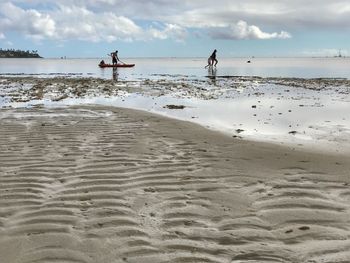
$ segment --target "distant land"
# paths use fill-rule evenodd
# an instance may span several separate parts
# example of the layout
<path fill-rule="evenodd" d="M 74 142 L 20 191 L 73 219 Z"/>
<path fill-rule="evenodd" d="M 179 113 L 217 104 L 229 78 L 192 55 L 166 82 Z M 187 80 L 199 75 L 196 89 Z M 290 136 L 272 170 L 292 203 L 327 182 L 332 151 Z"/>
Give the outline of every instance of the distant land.
<path fill-rule="evenodd" d="M 38 53 L 38 51 L 36 50 L 28 51 L 30 50 L 24 51 L 23 50 L 7 49 L 5 50 L 0 48 L 0 58 L 42 58 Z"/>

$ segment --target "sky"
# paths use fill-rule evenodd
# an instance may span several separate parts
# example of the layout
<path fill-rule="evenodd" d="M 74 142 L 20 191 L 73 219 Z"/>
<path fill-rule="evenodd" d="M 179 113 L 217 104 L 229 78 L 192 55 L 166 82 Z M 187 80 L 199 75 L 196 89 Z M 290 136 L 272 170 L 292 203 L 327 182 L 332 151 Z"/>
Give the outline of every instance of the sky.
<path fill-rule="evenodd" d="M 119 57 L 208 57 L 214 49 L 218 49 L 218 57 L 254 57 L 335 56 L 341 50 L 342 55 L 350 55 L 350 0 L 183 0 L 179 1 L 167 0 L 17 0 L 10 1 L 0 0 L 0 48 L 7 49 L 37 50 L 42 57 L 102 57 L 114 50 L 119 50 Z"/>

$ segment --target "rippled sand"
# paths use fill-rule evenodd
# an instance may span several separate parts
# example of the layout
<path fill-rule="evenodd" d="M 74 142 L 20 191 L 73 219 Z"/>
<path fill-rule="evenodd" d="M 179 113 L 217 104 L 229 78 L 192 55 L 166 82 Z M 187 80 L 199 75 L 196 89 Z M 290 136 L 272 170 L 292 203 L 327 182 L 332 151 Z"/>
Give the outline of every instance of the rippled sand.
<path fill-rule="evenodd" d="M 223 262 L 348 262 L 350 258 L 350 163 L 348 157 L 304 152 L 267 144 L 244 141 L 213 132 L 191 123 L 178 121 L 138 111 L 94 106 L 79 106 L 54 109 L 35 107 L 31 109 L 0 109 L 0 261 L 13 263 L 48 262 Z"/>

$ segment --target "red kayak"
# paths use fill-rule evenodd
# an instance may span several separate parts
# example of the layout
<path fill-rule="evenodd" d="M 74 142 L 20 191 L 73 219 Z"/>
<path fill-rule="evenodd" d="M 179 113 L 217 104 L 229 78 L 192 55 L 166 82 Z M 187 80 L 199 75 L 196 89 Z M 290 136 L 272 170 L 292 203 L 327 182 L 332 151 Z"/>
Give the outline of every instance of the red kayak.
<path fill-rule="evenodd" d="M 133 67 L 136 65 L 134 64 L 113 64 L 115 65 L 111 64 L 99 64 L 99 67 L 103 68 L 110 67 L 114 68 L 123 67 Z"/>

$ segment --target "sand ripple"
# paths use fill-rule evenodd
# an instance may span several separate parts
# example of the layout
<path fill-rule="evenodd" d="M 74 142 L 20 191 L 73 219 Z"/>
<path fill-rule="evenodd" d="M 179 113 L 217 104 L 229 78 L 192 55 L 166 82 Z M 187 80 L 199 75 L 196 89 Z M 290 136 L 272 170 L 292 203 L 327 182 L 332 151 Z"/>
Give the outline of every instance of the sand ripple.
<path fill-rule="evenodd" d="M 120 110 L 97 107 L 83 108 L 2 110 L 0 130 L 0 262 L 82 262 L 301 262 L 350 262 L 350 197 L 348 172 L 349 164 L 336 157 L 313 156 L 270 146 L 238 141 L 202 129 L 194 125 L 127 110 Z"/>

